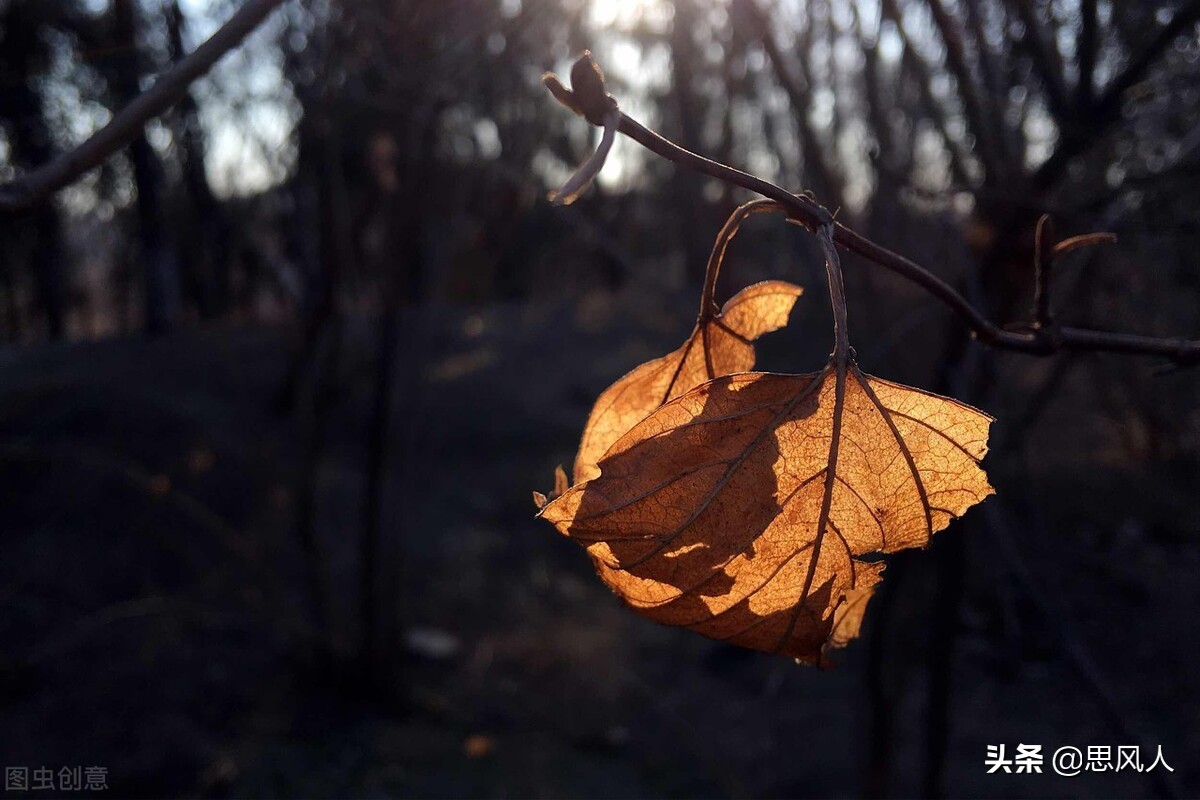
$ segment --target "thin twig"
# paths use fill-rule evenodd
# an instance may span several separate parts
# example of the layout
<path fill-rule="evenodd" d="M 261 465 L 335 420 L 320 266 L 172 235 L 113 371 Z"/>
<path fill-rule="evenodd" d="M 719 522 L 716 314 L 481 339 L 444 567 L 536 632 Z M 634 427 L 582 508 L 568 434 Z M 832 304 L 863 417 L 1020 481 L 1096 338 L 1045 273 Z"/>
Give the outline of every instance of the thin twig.
<path fill-rule="evenodd" d="M 619 131 L 656 154 L 675 163 L 774 200 L 782 206 L 789 217 L 815 233 L 827 225 L 832 225 L 832 238 L 835 244 L 915 283 L 959 315 L 979 341 L 992 347 L 1037 355 L 1047 355 L 1061 351 L 1087 351 L 1162 356 L 1181 366 L 1200 364 L 1200 341 L 1063 327 L 1052 338 L 1037 333 L 1005 330 L 991 321 L 948 283 L 917 263 L 874 242 L 836 221 L 826 208 L 806 194 L 794 194 L 770 182 L 686 150 L 622 113 Z M 601 125 L 615 102 L 602 86 L 590 82 L 583 92 L 578 87 L 568 90 L 551 75 L 543 78 L 558 100 L 596 125 Z"/>
<path fill-rule="evenodd" d="M 1078 49 L 1078 65 L 1079 73 L 1076 94 L 1076 103 L 1082 113 L 1088 113 L 1094 101 L 1095 91 L 1095 72 L 1100 38 L 1097 0 L 1082 0 L 1080 5 L 1081 27 Z"/>
<path fill-rule="evenodd" d="M 1050 292 L 1054 257 L 1056 253 L 1053 243 L 1053 225 L 1049 214 L 1044 214 L 1038 219 L 1035 234 L 1034 268 L 1035 272 L 1034 313 L 1034 324 L 1040 333 L 1053 328 L 1054 321 Z"/>
<path fill-rule="evenodd" d="M 938 101 L 933 94 L 934 77 L 930 66 L 919 52 L 913 47 L 911 39 L 903 26 L 901 12 L 895 0 L 881 0 L 882 19 L 892 22 L 901 40 L 902 52 L 900 74 L 898 84 L 903 87 L 906 75 L 911 75 L 919 94 L 920 105 L 926 116 L 937 128 L 950 157 L 950 166 L 953 177 L 953 185 L 959 187 L 973 187 L 976 183 L 969 171 L 969 155 L 963 148 L 961 142 L 951 135 L 952 115 L 946 104 Z"/>
<path fill-rule="evenodd" d="M 769 200 L 754 200 L 739 206 L 730 216 L 718 234 L 713 247 L 706 269 L 705 280 L 701 296 L 699 321 L 703 322 L 718 314 L 719 310 L 714 299 L 717 280 L 729 244 L 737 233 L 744 220 L 755 214 L 783 210 L 776 202 Z"/>
<path fill-rule="evenodd" d="M 750 17 L 754 36 L 760 41 L 774 72 L 777 82 L 787 95 L 794 114 L 800 136 L 804 172 L 810 183 L 822 192 L 835 192 L 840 183 L 833 169 L 824 159 L 820 142 L 808 114 L 808 98 L 812 95 L 811 82 L 807 76 L 807 68 L 802 59 L 799 65 L 801 74 L 799 79 L 789 71 L 780 46 L 772 31 L 773 27 L 767 13 L 758 5 L 757 0 L 746 0 L 736 8 Z"/>
<path fill-rule="evenodd" d="M 1121 110 L 1126 92 L 1145 78 L 1178 36 L 1185 32 L 1200 19 L 1200 0 L 1192 0 L 1178 10 L 1168 23 L 1159 28 L 1153 40 L 1134 56 L 1120 74 L 1113 78 L 1094 102 L 1087 125 L 1067 128 L 1053 154 L 1038 167 L 1031 179 L 1032 188 L 1040 193 L 1056 183 L 1074 159 L 1084 154 L 1103 139 L 1108 129 L 1121 118 Z"/>
<path fill-rule="evenodd" d="M 1060 127 L 1071 123 L 1074 111 L 1067 89 L 1062 79 L 1064 72 L 1062 61 L 1054 42 L 1055 30 L 1049 30 L 1049 37 L 1043 38 L 1043 32 L 1055 26 L 1053 18 L 1046 25 L 1040 21 L 1031 0 L 1015 0 L 1014 4 L 1019 18 L 1025 27 L 1025 33 L 1020 42 L 1030 56 L 1035 70 L 1042 84 L 1055 121 Z"/>
<path fill-rule="evenodd" d="M 1053 245 L 1053 255 L 1056 257 L 1080 248 L 1105 243 L 1117 243 L 1117 236 L 1109 232 L 1095 232 L 1075 236 L 1062 240 Z"/>
<path fill-rule="evenodd" d="M 0 187 L 0 213 L 12 213 L 24 211 L 42 202 L 104 161 L 135 138 L 147 122 L 165 112 L 184 95 L 191 83 L 206 73 L 215 63 L 236 46 L 281 4 L 284 0 L 248 0 L 212 36 L 187 56 L 177 62 L 148 89 L 115 114 L 105 126 L 72 150 Z"/>
<path fill-rule="evenodd" d="M 990 184 L 1001 183 L 1004 177 L 1004 165 L 993 137 L 1002 130 L 1003 119 L 989 119 L 983 97 L 987 94 L 977 83 L 967 62 L 966 50 L 958 21 L 954 19 L 939 0 L 927 0 L 926 5 L 932 17 L 946 51 L 946 64 L 954 77 L 967 123 L 979 146 L 979 154 L 985 168 L 985 181 Z"/>

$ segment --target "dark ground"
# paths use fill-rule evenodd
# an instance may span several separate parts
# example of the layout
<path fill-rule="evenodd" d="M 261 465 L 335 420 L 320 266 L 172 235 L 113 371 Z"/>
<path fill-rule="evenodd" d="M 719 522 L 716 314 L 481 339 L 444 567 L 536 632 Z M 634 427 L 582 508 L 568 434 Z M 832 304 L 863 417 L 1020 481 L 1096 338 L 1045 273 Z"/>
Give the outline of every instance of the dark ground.
<path fill-rule="evenodd" d="M 669 325 L 625 324 L 602 298 L 589 303 L 499 308 L 479 316 L 442 309 L 406 326 L 385 527 L 405 557 L 396 574 L 408 655 L 392 674 L 405 709 L 331 680 L 306 656 L 314 633 L 295 524 L 305 431 L 273 406 L 294 341 L 284 329 L 224 328 L 163 338 L 0 352 L 0 599 L 0 754 L 5 765 L 105 765 L 115 795 L 680 797 L 860 795 L 871 775 L 867 666 L 874 628 L 886 618 L 884 686 L 896 700 L 886 785 L 893 796 L 921 794 L 934 556 L 944 540 L 889 572 L 894 598 L 869 616 L 867 635 L 843 653 L 841 667 L 825 673 L 654 625 L 624 610 L 595 578 L 583 552 L 534 519 L 530 489 L 548 489 L 555 463 L 569 463 L 592 397 L 626 369 L 675 345 L 686 332 L 689 301 Z M 985 775 L 987 744 L 1041 743 L 1047 755 L 1060 745 L 1133 744 L 1114 725 L 1126 725 L 1151 749 L 1161 744 L 1180 793 L 1200 796 L 1200 648 L 1196 635 L 1200 539 L 1193 472 L 1172 464 L 1127 466 L 1103 460 L 1105 438 L 1083 397 L 1053 403 L 1023 448 L 992 453 L 998 495 L 940 537 L 965 536 L 967 559 L 945 779 L 950 796 L 1152 797 L 1165 788 L 1137 773 Z M 329 617 L 338 642 L 355 642 L 356 563 L 371 365 L 368 325 L 351 325 L 319 497 L 320 546 L 332 600 Z M 1064 629 L 1103 677 L 1115 710 L 1107 714 L 1060 646 Z M 813 367 L 826 346 L 823 340 L 783 359 L 795 369 Z M 767 364 L 801 339 L 789 331 L 767 348 Z M 1031 599 L 1023 567 L 1044 600 Z"/>

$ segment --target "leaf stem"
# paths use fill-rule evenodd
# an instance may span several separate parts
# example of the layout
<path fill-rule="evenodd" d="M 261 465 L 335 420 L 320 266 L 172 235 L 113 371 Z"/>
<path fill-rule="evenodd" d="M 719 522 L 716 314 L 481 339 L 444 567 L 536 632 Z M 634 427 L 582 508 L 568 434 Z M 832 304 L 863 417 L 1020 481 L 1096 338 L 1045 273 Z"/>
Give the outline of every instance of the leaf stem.
<path fill-rule="evenodd" d="M 745 219 L 757 213 L 784 211 L 783 207 L 774 200 L 758 199 L 743 204 L 733 211 L 717 235 L 707 264 L 703 289 L 701 297 L 700 309 L 698 322 L 703 323 L 717 314 L 719 310 L 714 298 L 718 275 L 728 247 Z"/>
<path fill-rule="evenodd" d="M 830 519 L 834 486 L 837 479 L 838 460 L 843 422 L 848 365 L 853 358 L 848 338 L 847 313 L 843 275 L 833 239 L 833 222 L 820 226 L 816 234 L 824 255 L 834 322 L 835 345 L 830 359 L 835 382 L 831 434 L 822 499 L 811 557 L 799 598 L 788 626 L 776 649 L 781 651 L 791 636 L 811 590 L 827 528 L 832 524 Z"/>
<path fill-rule="evenodd" d="M 834 349 L 831 357 L 840 377 L 844 378 L 846 363 L 852 359 L 852 350 L 849 344 L 846 301 L 843 275 L 838 254 L 834 245 L 833 234 L 834 229 L 832 223 L 821 226 L 815 234 L 823 252 L 828 280 L 831 306 L 834 322 Z"/>

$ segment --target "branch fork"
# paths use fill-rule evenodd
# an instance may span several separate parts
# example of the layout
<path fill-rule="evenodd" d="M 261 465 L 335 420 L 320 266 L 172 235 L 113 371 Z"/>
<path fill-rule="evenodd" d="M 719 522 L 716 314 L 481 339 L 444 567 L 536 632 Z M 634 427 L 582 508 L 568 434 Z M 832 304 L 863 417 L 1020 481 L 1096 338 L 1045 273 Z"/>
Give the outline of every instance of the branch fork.
<path fill-rule="evenodd" d="M 586 51 L 571 68 L 572 89 L 567 89 L 553 74 L 544 75 L 543 82 L 558 102 L 606 131 L 597 150 L 551 198 L 556 202 L 569 203 L 589 185 L 605 161 L 616 132 L 622 133 L 656 154 L 672 162 L 775 201 L 788 218 L 816 235 L 825 250 L 831 295 L 841 290 L 841 266 L 828 263 L 838 246 L 919 285 L 959 316 L 977 340 L 992 347 L 1043 356 L 1065 351 L 1152 355 L 1165 358 L 1178 367 L 1200 364 L 1200 340 L 1156 337 L 1058 326 L 1053 316 L 1049 289 L 1053 258 L 1081 247 L 1116 240 L 1110 233 L 1085 234 L 1050 245 L 1048 222 L 1039 222 L 1039 245 L 1035 263 L 1036 295 L 1032 330 L 1006 330 L 990 320 L 956 289 L 921 265 L 870 240 L 835 220 L 834 216 L 808 193 L 795 194 L 760 178 L 686 150 L 620 112 L 616 99 L 607 90 L 602 72 Z M 849 359 L 851 351 L 847 343 L 842 350 Z M 836 270 L 839 286 L 835 288 L 833 278 Z"/>

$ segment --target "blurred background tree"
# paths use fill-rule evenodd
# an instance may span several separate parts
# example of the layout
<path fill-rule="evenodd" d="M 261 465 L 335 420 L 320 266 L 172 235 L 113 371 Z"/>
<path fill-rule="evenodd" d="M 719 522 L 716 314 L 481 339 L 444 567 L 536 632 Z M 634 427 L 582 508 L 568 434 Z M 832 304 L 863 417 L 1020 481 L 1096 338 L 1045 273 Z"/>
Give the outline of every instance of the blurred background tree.
<path fill-rule="evenodd" d="M 177 513 L 255 542 L 251 573 L 237 589 L 279 581 L 276 613 L 319 674 L 408 705 L 421 692 L 419 622 L 450 626 L 478 647 L 454 679 L 473 686 L 515 641 L 488 638 L 549 606 L 579 607 L 530 564 L 587 572 L 574 553 L 528 542 L 527 488 L 544 488 L 556 459 L 567 463 L 592 396 L 685 329 L 712 235 L 743 195 L 620 142 L 596 187 L 570 208 L 551 207 L 544 198 L 590 150 L 592 132 L 548 98 L 538 79 L 590 47 L 628 113 L 687 147 L 814 196 L 855 229 L 931 268 L 1005 325 L 1029 322 L 1035 220 L 1052 213 L 1060 236 L 1110 229 L 1121 243 L 1066 258 L 1056 278 L 1064 323 L 1190 337 L 1200 328 L 1196 206 L 1200 201 L 1200 3 L 1195 0 L 405 0 L 292 0 L 118 154 L 44 205 L 0 216 L 0 335 L 8 377 L 0 405 L 0 463 L 9 479 L 8 520 L 34 553 L 58 552 L 41 513 L 89 481 L 62 465 L 38 473 L 51 445 L 118 459 L 137 497 L 184 488 Z M 1193 490 L 1200 475 L 1200 393 L 1191 372 L 1160 373 L 1153 360 L 1064 355 L 1042 360 L 983 351 L 948 312 L 913 287 L 849 257 L 850 314 L 862 364 L 877 374 L 953 393 L 1001 417 L 989 470 L 1001 491 L 993 513 L 971 516 L 935 559 L 895 558 L 861 667 L 873 735 L 862 782 L 869 793 L 970 787 L 973 773 L 952 751 L 964 629 L 983 633 L 1000 671 L 1041 658 L 1043 623 L 1031 622 L 1023 561 L 998 561 L 971 541 L 1020 539 L 1042 569 L 1049 532 L 1066 531 L 1067 555 L 1097 551 L 1091 583 L 1062 590 L 1090 610 L 1123 557 L 1134 594 L 1163 579 L 1152 541 L 1187 566 L 1200 546 Z M 216 29 L 238 4 L 221 0 L 0 0 L 0 183 L 14 180 L 77 145 Z M 666 787 L 684 793 L 744 790 L 801 794 L 803 772 L 762 772 L 762 762 L 787 752 L 786 734 L 812 724 L 793 678 L 762 664 L 763 696 L 795 703 L 733 771 Z M 754 223 L 739 241 L 723 282 L 782 276 L 814 289 L 824 280 L 812 249 L 784 226 Z M 1200 708 L 1185 658 L 1164 649 L 1174 634 L 1154 627 L 1139 663 L 1166 663 L 1102 712 L 1129 732 L 1128 709 Z M 14 558 L 0 596 L 22 598 L 8 657 L 14 675 L 37 674 L 43 631 L 103 605 L 100 593 L 51 614 L 38 605 Z M 828 344 L 822 303 L 804 301 L 795 329 L 762 348 L 764 365 L 795 371 L 817 363 Z M 199 780 L 148 770 L 150 792 L 241 786 L 208 750 Z M 548 656 L 524 641 L 522 692 L 563 664 L 579 669 L 590 649 Z M 903 771 L 910 726 L 929 744 L 919 780 Z M 490 609 L 489 590 L 512 600 L 503 622 L 462 623 Z M 720 675 L 738 675 L 744 663 L 719 651 L 705 656 Z M 1110 611 L 1127 622 L 1147 613 L 1133 600 Z M 1171 742 L 1196 742 L 1197 731 L 1175 720 Z M 201 482 L 214 451 L 226 483 Z M 1159 603 L 1197 599 L 1174 583 Z M 929 649 L 912 647 L 910 631 L 934 631 Z M 108 511 L 122 525 L 143 499 Z M 120 601 L 156 594 L 139 583 Z M 682 684 L 694 693 L 710 685 L 694 675 Z M 1066 654 L 1076 672 L 1096 665 Z"/>
<path fill-rule="evenodd" d="M 613 227 L 584 231 L 541 203 L 542 191 L 586 150 L 585 132 L 551 111 L 534 78 L 588 45 L 608 66 L 629 108 L 685 145 L 794 188 L 806 188 L 877 238 L 896 240 L 911 218 L 944 217 L 959 222 L 991 303 L 1006 317 L 1027 285 L 1031 222 L 1048 209 L 1068 228 L 1154 218 L 1159 229 L 1187 206 L 1180 194 L 1193 153 L 1195 4 L 1076 2 L 833 2 L 602 0 L 571 2 L 463 2 L 449 4 L 292 4 L 115 160 L 62 197 L 32 226 L 6 231 L 5 334 L 13 343 L 56 337 L 87 338 L 232 315 L 296 318 L 321 305 L 324 294 L 381 301 L 378 284 L 395 278 L 402 298 L 472 302 L 526 296 L 546 284 L 532 263 L 554 238 L 583 239 L 609 282 L 621 280 L 619 250 L 649 230 L 659 254 L 688 260 L 678 275 L 694 277 L 706 249 L 703 235 L 734 203 L 731 193 L 627 152 L 605 183 L 599 216 Z M 229 3 L 8 1 L 4 13 L 3 175 L 9 180 L 76 143 L 215 27 Z M 84 233 L 104 229 L 103 247 Z"/>

